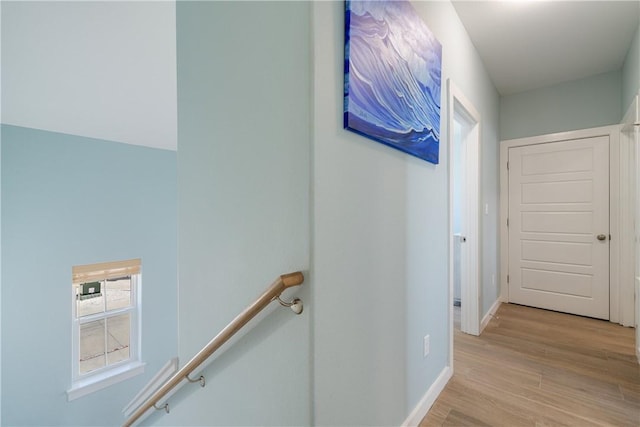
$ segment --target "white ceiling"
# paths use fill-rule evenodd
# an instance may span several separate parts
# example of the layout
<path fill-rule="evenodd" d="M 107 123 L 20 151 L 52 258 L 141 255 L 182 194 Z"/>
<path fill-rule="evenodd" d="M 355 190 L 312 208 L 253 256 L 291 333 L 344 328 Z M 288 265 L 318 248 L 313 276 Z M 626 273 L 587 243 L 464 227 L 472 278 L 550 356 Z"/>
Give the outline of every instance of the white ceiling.
<path fill-rule="evenodd" d="M 1 1 L 2 43 L 2 123 L 10 124 L 152 147 L 175 150 L 177 146 L 175 3 L 171 1 L 49 2 Z M 640 1 L 454 1 L 453 4 L 486 66 L 499 92 L 504 95 L 620 69 L 638 24 Z"/>
<path fill-rule="evenodd" d="M 480 55 L 499 93 L 505 95 L 547 86 L 620 69 L 639 23 L 640 1 L 462 1 L 454 0 L 453 4 L 461 20 Z"/>

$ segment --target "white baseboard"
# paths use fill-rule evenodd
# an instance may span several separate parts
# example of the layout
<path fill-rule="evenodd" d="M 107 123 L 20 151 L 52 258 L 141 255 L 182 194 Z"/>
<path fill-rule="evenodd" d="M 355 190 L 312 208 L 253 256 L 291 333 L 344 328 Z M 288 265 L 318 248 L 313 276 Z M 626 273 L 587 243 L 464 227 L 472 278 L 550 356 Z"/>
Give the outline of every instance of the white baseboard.
<path fill-rule="evenodd" d="M 497 299 L 483 318 L 481 322 L 480 329 L 480 334 L 483 331 L 491 319 L 491 317 L 495 314 L 502 302 L 501 299 Z"/>
<path fill-rule="evenodd" d="M 634 312 L 635 318 L 635 322 L 634 324 L 636 328 L 636 332 L 635 336 L 636 342 L 636 354 L 639 365 L 640 363 L 640 277 L 636 276 L 635 279 L 636 284 L 635 289 L 635 314 Z"/>
<path fill-rule="evenodd" d="M 438 377 L 430 387 L 417 405 L 401 426 L 403 427 L 414 426 L 418 426 L 447 384 L 453 373 L 451 367 L 447 366 L 442 371 Z"/>

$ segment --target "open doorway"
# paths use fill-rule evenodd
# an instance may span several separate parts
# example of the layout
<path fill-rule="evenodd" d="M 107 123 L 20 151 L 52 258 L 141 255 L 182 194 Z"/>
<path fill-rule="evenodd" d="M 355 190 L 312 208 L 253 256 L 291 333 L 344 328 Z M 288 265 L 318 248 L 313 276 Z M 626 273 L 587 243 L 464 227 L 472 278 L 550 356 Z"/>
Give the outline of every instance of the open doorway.
<path fill-rule="evenodd" d="M 451 354 L 453 354 L 453 329 L 456 324 L 462 332 L 478 336 L 480 332 L 479 294 L 480 258 L 480 199 L 479 195 L 480 187 L 480 116 L 475 108 L 453 83 L 449 79 L 448 83 L 449 105 L 448 123 L 449 135 L 449 167 L 450 189 L 449 214 L 450 218 L 450 261 L 449 266 L 450 288 Z M 459 323 L 457 316 L 459 311 Z"/>

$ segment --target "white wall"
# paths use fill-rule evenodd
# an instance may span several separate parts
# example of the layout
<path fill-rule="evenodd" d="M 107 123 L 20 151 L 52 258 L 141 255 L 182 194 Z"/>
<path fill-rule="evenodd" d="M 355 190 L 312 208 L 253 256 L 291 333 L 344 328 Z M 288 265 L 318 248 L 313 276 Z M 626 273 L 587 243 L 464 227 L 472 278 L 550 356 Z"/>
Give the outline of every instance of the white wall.
<path fill-rule="evenodd" d="M 167 1 L 79 2 L 42 2 L 2 1 L 2 30 L 2 123 L 152 147 L 176 150 L 175 2 Z"/>
<path fill-rule="evenodd" d="M 448 173 L 447 166 L 446 91 L 442 91 L 440 165 L 432 165 L 342 129 L 344 2 L 315 2 L 313 7 L 314 75 L 313 197 L 314 337 L 313 348 L 315 425 L 397 425 L 402 423 L 447 364 L 449 356 L 448 299 Z M 498 296 L 497 287 L 491 285 L 490 276 L 497 271 L 498 135 L 498 95 L 451 4 L 447 2 L 415 2 L 414 6 L 443 46 L 443 84 L 449 76 L 474 104 L 482 116 L 482 200 L 489 204 L 489 215 L 483 218 L 483 304 L 485 312 Z M 423 359 L 422 342 L 427 333 L 431 339 L 431 354 Z"/>
<path fill-rule="evenodd" d="M 615 124 L 619 123 L 623 113 L 621 107 L 622 103 L 621 94 L 622 88 L 621 71 L 615 71 L 595 76 L 511 95 L 503 96 L 500 101 L 500 139 L 510 139 Z"/>

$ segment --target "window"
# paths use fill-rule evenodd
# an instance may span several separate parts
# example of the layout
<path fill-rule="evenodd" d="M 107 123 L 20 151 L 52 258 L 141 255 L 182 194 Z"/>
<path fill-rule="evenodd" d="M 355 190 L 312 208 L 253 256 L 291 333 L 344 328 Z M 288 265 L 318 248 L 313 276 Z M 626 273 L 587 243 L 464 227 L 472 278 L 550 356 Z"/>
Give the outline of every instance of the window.
<path fill-rule="evenodd" d="M 141 366 L 139 355 L 139 299 L 141 280 L 141 259 L 78 266 L 72 267 L 72 319 L 73 327 L 72 370 L 72 387 L 68 394 L 70 400 L 131 376 L 139 372 L 130 372 Z"/>

